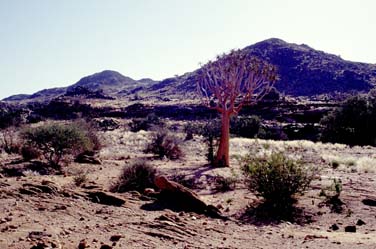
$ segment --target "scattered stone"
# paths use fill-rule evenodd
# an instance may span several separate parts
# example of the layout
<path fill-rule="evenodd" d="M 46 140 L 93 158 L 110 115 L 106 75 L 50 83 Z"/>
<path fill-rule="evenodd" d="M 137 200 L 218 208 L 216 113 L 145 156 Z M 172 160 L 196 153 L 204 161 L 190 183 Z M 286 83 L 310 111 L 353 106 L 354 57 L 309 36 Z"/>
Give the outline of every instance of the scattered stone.
<path fill-rule="evenodd" d="M 363 199 L 362 202 L 364 205 L 371 206 L 376 206 L 376 200 L 375 199 L 371 199 L 365 198 L 367 199 Z"/>
<path fill-rule="evenodd" d="M 106 244 L 104 244 L 99 248 L 102 249 L 112 249 L 113 247 Z"/>
<path fill-rule="evenodd" d="M 318 235 L 306 235 L 304 239 L 306 242 L 306 240 L 321 239 L 328 239 L 328 236 Z"/>
<path fill-rule="evenodd" d="M 40 242 L 39 242 L 35 245 L 30 248 L 31 249 L 46 249 L 50 247 L 44 242 L 42 241 Z"/>
<path fill-rule="evenodd" d="M 334 231 L 335 231 L 339 230 L 339 226 L 336 224 L 334 224 L 330 226 L 330 229 Z"/>
<path fill-rule="evenodd" d="M 121 235 L 113 235 L 110 237 L 110 241 L 115 242 L 119 241 L 122 237 L 123 239 L 123 236 Z"/>
<path fill-rule="evenodd" d="M 345 228 L 345 232 L 350 232 L 355 233 L 356 231 L 356 226 L 352 225 L 347 226 Z"/>
<path fill-rule="evenodd" d="M 358 220 L 356 224 L 357 226 L 361 226 L 366 224 L 363 220 L 359 219 Z"/>
<path fill-rule="evenodd" d="M 32 231 L 28 234 L 27 238 L 34 239 L 40 239 L 44 237 L 51 237 L 52 235 L 47 233 L 43 231 Z"/>
<path fill-rule="evenodd" d="M 84 239 L 80 241 L 78 247 L 78 249 L 84 249 L 89 247 L 86 240 Z"/>

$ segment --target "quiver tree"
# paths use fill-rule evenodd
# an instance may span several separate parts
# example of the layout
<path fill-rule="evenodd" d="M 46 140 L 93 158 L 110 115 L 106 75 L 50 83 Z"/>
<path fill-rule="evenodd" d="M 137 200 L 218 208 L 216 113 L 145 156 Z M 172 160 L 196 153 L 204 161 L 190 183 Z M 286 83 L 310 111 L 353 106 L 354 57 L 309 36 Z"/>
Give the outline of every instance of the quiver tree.
<path fill-rule="evenodd" d="M 217 110 L 221 115 L 221 135 L 215 161 L 215 166 L 229 166 L 229 152 L 230 120 L 231 116 L 238 114 L 243 106 L 253 104 L 257 102 L 267 94 L 277 79 L 276 67 L 270 64 L 248 54 L 240 50 L 234 50 L 229 53 L 218 56 L 215 61 L 210 61 L 204 65 L 199 71 L 197 81 L 197 92 L 201 95 L 203 103 L 209 108 Z"/>

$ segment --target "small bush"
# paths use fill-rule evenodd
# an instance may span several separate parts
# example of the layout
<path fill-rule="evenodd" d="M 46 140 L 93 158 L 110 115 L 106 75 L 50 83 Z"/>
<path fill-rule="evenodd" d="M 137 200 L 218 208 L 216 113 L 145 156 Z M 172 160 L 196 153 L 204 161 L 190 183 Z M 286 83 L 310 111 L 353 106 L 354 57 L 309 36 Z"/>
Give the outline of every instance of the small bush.
<path fill-rule="evenodd" d="M 20 153 L 21 149 L 21 146 L 19 138 L 19 133 L 17 132 L 16 131 L 14 127 L 10 127 L 0 132 L 0 148 L 2 148 L 6 153 L 11 154 L 16 154 Z"/>
<path fill-rule="evenodd" d="M 224 192 L 230 191 L 235 189 L 237 181 L 237 179 L 236 178 L 232 176 L 230 177 L 216 176 L 215 179 L 215 188 L 217 191 Z"/>
<path fill-rule="evenodd" d="M 246 179 L 248 187 L 251 191 L 255 191 L 257 195 L 262 196 L 266 203 L 270 204 L 270 206 L 277 209 L 281 208 L 283 209 L 291 207 L 295 201 L 294 196 L 296 194 L 303 193 L 310 183 L 313 177 L 311 173 L 298 162 L 288 158 L 283 153 L 272 153 L 270 157 L 266 158 L 245 158 L 245 164 L 242 169 Z"/>
<path fill-rule="evenodd" d="M 34 148 L 40 151 L 43 156 L 51 166 L 59 168 L 59 164 L 62 158 L 70 155 L 74 156 L 84 151 L 93 149 L 94 145 L 88 134 L 89 132 L 76 123 L 64 124 L 52 123 L 48 123 L 37 127 L 27 129 L 23 131 L 22 135 L 26 143 L 26 145 Z"/>
<path fill-rule="evenodd" d="M 180 144 L 181 144 L 181 140 L 178 138 L 172 135 L 167 131 L 163 129 L 158 129 L 153 135 L 152 140 L 148 145 L 145 151 L 147 153 L 152 153 L 156 155 L 161 159 L 165 157 L 169 159 L 174 160 L 181 158 L 183 155 Z"/>
<path fill-rule="evenodd" d="M 336 160 L 333 160 L 331 163 L 331 165 L 333 169 L 337 169 L 340 165 L 340 162 Z"/>
<path fill-rule="evenodd" d="M 340 198 L 340 195 L 342 191 L 342 183 L 341 179 L 334 178 L 332 183 L 329 187 L 323 188 L 321 190 L 319 196 L 323 196 L 327 198 L 326 199 L 325 203 L 330 206 L 331 211 L 337 213 L 342 213 L 343 209 L 343 204 L 344 204 Z"/>
<path fill-rule="evenodd" d="M 116 183 L 111 187 L 111 192 L 125 192 L 134 190 L 142 192 L 147 188 L 153 188 L 155 187 L 154 183 L 154 179 L 156 175 L 156 169 L 152 166 L 148 164 L 144 161 L 137 161 L 132 164 L 124 167 L 124 168 Z"/>
<path fill-rule="evenodd" d="M 87 182 L 88 182 L 89 179 L 87 175 L 87 172 L 83 171 L 81 171 L 77 173 L 78 174 L 74 176 L 73 180 L 75 185 L 77 186 L 81 186 Z"/>

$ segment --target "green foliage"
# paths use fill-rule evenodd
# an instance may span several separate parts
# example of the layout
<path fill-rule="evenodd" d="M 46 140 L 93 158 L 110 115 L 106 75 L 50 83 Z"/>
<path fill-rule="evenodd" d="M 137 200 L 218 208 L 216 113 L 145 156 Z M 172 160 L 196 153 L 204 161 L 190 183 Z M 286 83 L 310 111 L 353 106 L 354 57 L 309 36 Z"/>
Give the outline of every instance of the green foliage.
<path fill-rule="evenodd" d="M 131 123 L 129 125 L 131 131 L 133 132 L 137 132 L 141 130 L 145 130 L 145 131 L 149 130 L 153 127 L 156 126 L 160 126 L 160 127 L 164 126 L 164 123 L 163 122 L 156 114 L 152 113 L 150 114 L 149 114 L 144 118 L 138 118 L 132 119 Z"/>
<path fill-rule="evenodd" d="M 154 167 L 148 164 L 144 161 L 135 161 L 133 164 L 125 166 L 119 178 L 115 184 L 111 188 L 111 192 L 125 192 L 134 190 L 142 192 L 147 188 L 155 188 L 154 180 L 157 171 Z"/>
<path fill-rule="evenodd" d="M 151 142 L 150 142 L 145 150 L 146 153 L 152 153 L 156 155 L 161 159 L 165 157 L 169 159 L 174 160 L 181 158 L 183 155 L 183 153 L 181 149 L 181 140 L 177 137 L 170 134 L 167 130 L 163 129 L 158 129 L 153 135 Z"/>
<path fill-rule="evenodd" d="M 27 145 L 32 147 L 38 149 L 51 166 L 59 167 L 59 163 L 64 156 L 70 155 L 74 156 L 84 151 L 94 149 L 94 144 L 87 131 L 83 127 L 76 123 L 63 124 L 55 123 L 48 123 L 34 128 L 29 128 L 23 131 L 22 135 Z"/>
<path fill-rule="evenodd" d="M 321 123 L 322 127 L 321 140 L 325 142 L 331 142 L 342 143 L 352 145 L 369 145 L 376 146 L 376 98 L 370 94 L 371 95 L 359 95 L 350 97 L 343 102 L 341 106 L 322 118 Z"/>
<path fill-rule="evenodd" d="M 256 192 L 256 194 L 263 197 L 266 203 L 270 204 L 271 207 L 279 209 L 280 208 L 284 209 L 290 207 L 295 202 L 294 195 L 303 193 L 309 185 L 313 177 L 313 176 L 300 162 L 287 158 L 284 154 L 273 152 L 270 157 L 264 158 L 256 158 L 248 157 L 243 159 L 244 165 L 242 169 L 249 189 Z"/>
<path fill-rule="evenodd" d="M 230 128 L 230 132 L 235 135 L 248 138 L 253 138 L 259 134 L 261 126 L 261 122 L 258 116 L 245 116 L 247 117 L 241 116 L 236 116 L 238 117 L 234 117 L 231 119 Z"/>

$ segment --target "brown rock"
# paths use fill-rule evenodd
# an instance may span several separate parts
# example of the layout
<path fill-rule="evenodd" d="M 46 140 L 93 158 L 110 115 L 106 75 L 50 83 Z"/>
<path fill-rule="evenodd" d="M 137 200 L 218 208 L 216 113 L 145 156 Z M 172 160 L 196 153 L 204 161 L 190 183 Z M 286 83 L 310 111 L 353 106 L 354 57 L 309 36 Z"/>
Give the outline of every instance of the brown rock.
<path fill-rule="evenodd" d="M 219 209 L 211 205 L 206 205 L 206 203 L 201 200 L 198 195 L 191 190 L 184 186 L 178 183 L 169 180 L 163 176 L 157 176 L 154 181 L 155 185 L 161 190 L 160 196 L 160 200 L 165 202 L 169 204 L 173 208 L 180 211 L 193 212 L 201 214 L 205 214 L 214 218 L 218 218 L 227 219 L 221 215 Z"/>
<path fill-rule="evenodd" d="M 175 202 L 173 204 L 180 204 L 182 210 L 187 211 L 192 211 L 202 213 L 204 213 L 207 207 L 207 205 L 201 200 L 200 200 L 199 196 L 189 189 L 178 183 L 169 180 L 163 176 L 159 176 L 155 178 L 155 184 L 161 191 L 166 200 Z"/>
<path fill-rule="evenodd" d="M 334 224 L 330 226 L 330 229 L 334 231 L 335 231 L 339 230 L 339 226 L 336 224 Z"/>
<path fill-rule="evenodd" d="M 102 249 L 112 249 L 113 247 L 106 244 L 104 244 L 99 248 Z"/>
<path fill-rule="evenodd" d="M 371 206 L 376 206 L 376 200 L 374 199 L 366 199 L 368 198 L 364 199 L 363 198 L 362 202 L 364 205 Z"/>
<path fill-rule="evenodd" d="M 113 235 L 110 237 L 110 241 L 115 242 L 119 241 L 123 236 L 121 235 Z"/>
<path fill-rule="evenodd" d="M 350 232 L 355 233 L 356 231 L 356 226 L 352 225 L 347 226 L 345 228 L 345 232 Z"/>
<path fill-rule="evenodd" d="M 84 249 L 88 247 L 87 243 L 88 242 L 84 239 L 80 241 L 78 247 L 78 249 Z"/>
<path fill-rule="evenodd" d="M 361 226 L 366 224 L 363 220 L 359 219 L 358 220 L 356 224 L 357 226 Z"/>

